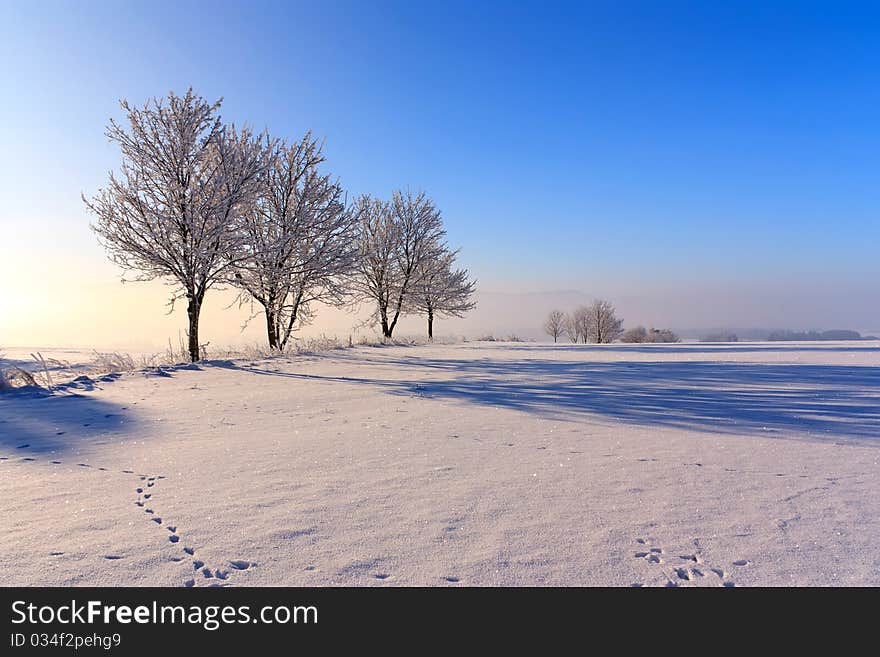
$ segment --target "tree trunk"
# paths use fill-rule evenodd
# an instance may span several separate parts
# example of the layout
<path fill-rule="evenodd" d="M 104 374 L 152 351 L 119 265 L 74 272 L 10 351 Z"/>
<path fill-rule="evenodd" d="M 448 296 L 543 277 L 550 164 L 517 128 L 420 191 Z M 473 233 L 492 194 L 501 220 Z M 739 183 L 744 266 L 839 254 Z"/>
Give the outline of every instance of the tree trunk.
<path fill-rule="evenodd" d="M 432 311 L 429 311 L 427 320 L 428 334 L 429 341 L 433 341 L 433 321 L 434 317 Z"/>
<path fill-rule="evenodd" d="M 390 338 L 391 336 L 392 329 L 389 328 L 387 313 L 387 308 L 380 308 L 380 315 L 382 332 L 384 338 Z"/>
<path fill-rule="evenodd" d="M 278 332 L 277 321 L 275 313 L 267 306 L 265 309 L 267 328 L 267 334 L 269 346 L 271 350 L 278 350 Z"/>
<path fill-rule="evenodd" d="M 188 293 L 188 302 L 187 311 L 189 323 L 188 334 L 188 349 L 191 362 L 195 362 L 199 361 L 201 356 L 200 352 L 199 335 L 198 331 L 199 327 L 199 318 L 204 293 Z"/>

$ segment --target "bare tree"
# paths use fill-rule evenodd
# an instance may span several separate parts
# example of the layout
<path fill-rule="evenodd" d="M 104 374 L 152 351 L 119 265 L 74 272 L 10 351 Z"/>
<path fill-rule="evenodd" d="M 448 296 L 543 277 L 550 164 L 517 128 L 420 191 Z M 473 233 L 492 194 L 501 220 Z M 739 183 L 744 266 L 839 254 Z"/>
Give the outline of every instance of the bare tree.
<path fill-rule="evenodd" d="M 469 280 L 467 269 L 454 269 L 454 262 L 457 252 L 447 250 L 431 261 L 425 261 L 420 264 L 412 288 L 405 305 L 406 310 L 425 314 L 427 318 L 427 332 L 429 340 L 433 340 L 433 324 L 435 317 L 460 317 L 477 306 L 471 297 L 475 291 L 475 282 Z"/>
<path fill-rule="evenodd" d="M 588 342 L 591 329 L 591 316 L 590 307 L 586 306 L 579 306 L 571 314 L 571 321 L 573 324 L 573 329 L 576 337 L 574 341 Z"/>
<path fill-rule="evenodd" d="M 553 337 L 554 343 L 558 342 L 558 337 L 564 332 L 566 319 L 565 313 L 559 310 L 552 310 L 549 314 L 544 324 L 544 332 Z"/>
<path fill-rule="evenodd" d="M 572 343 L 577 343 L 581 337 L 581 332 L 578 320 L 577 321 L 576 313 L 574 313 L 565 316 L 564 323 L 564 329 L 566 334 Z"/>
<path fill-rule="evenodd" d="M 346 277 L 356 264 L 356 251 L 354 213 L 346 211 L 343 190 L 330 176 L 319 173 L 318 166 L 325 161 L 321 144 L 308 133 L 301 140 L 290 144 L 273 142 L 266 138 L 263 147 L 267 166 L 259 178 L 259 192 L 256 201 L 241 222 L 244 252 L 248 255 L 236 264 L 230 282 L 244 291 L 241 299 L 251 299 L 262 306 L 266 319 L 269 347 L 275 350 L 284 350 L 295 327 L 311 318 L 312 303 L 318 302 L 339 305 L 347 301 Z"/>
<path fill-rule="evenodd" d="M 681 341 L 680 337 L 672 331 L 668 329 L 661 329 L 651 328 L 648 333 L 648 342 L 655 343 L 677 343 Z"/>
<path fill-rule="evenodd" d="M 621 341 L 625 343 L 644 343 L 648 341 L 648 333 L 644 326 L 640 326 L 629 329 L 621 335 Z"/>
<path fill-rule="evenodd" d="M 375 303 L 373 318 L 379 321 L 384 337 L 390 338 L 405 307 L 413 286 L 426 265 L 437 260 L 445 249 L 442 241 L 445 234 L 439 212 L 424 192 L 416 193 L 396 191 L 390 203 L 365 196 L 358 200 L 355 208 L 360 220 L 360 271 L 356 281 L 357 294 Z"/>
<path fill-rule="evenodd" d="M 597 300 L 585 309 L 584 340 L 596 343 L 611 343 L 623 333 L 622 320 L 616 317 L 614 307 L 610 302 L 603 300 Z"/>
<path fill-rule="evenodd" d="M 655 329 L 657 328 L 646 329 L 642 325 L 628 330 L 621 335 L 621 341 L 627 343 L 675 343 L 680 342 L 680 337 L 670 330 L 666 329 Z"/>
<path fill-rule="evenodd" d="M 139 109 L 124 101 L 120 104 L 127 115 L 127 129 L 111 119 L 106 135 L 122 149 L 120 176 L 111 173 L 109 183 L 92 200 L 82 199 L 98 219 L 92 227 L 114 263 L 137 274 L 134 280 L 170 279 L 174 287 L 171 303 L 184 296 L 187 300 L 189 357 L 194 362 L 200 359 L 199 318 L 205 294 L 212 286 L 223 281 L 231 265 L 239 258 L 241 232 L 236 227 L 243 211 L 253 203 L 258 175 L 263 169 L 260 145 L 247 127 L 239 131 L 222 123 L 218 111 L 221 101 L 209 103 L 190 89 L 183 97 L 170 92 L 166 100 L 152 99 Z"/>

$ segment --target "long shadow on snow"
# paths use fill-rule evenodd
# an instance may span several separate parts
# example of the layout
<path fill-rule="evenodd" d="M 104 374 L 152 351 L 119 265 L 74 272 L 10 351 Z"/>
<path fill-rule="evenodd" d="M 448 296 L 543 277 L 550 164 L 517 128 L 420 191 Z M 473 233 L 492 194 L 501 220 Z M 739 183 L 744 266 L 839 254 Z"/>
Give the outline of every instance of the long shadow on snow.
<path fill-rule="evenodd" d="M 0 393 L 0 456 L 8 458 L 26 457 L 30 455 L 51 453 L 59 455 L 73 451 L 93 441 L 96 436 L 105 435 L 109 438 L 130 432 L 136 425 L 137 417 L 132 409 L 80 393 L 100 389 L 100 384 L 113 383 L 121 374 L 112 373 L 96 378 L 80 377 L 71 382 L 56 387 L 54 393 L 41 388 L 31 387 Z M 170 377 L 175 369 L 194 369 L 191 367 L 153 368 L 141 372 L 145 376 Z"/>
<path fill-rule="evenodd" d="M 577 419 L 585 414 L 598 414 L 624 423 L 698 430 L 716 433 L 755 433 L 767 436 L 783 434 L 856 443 L 880 445 L 880 367 L 860 366 L 737 363 L 733 362 L 572 362 L 541 360 L 499 361 L 415 358 L 376 361 L 396 372 L 426 370 L 437 375 L 429 379 L 337 377 L 277 372 L 232 364 L 220 364 L 257 374 L 323 381 L 335 381 L 376 386 L 394 394 L 413 395 L 515 409 L 555 419 Z"/>

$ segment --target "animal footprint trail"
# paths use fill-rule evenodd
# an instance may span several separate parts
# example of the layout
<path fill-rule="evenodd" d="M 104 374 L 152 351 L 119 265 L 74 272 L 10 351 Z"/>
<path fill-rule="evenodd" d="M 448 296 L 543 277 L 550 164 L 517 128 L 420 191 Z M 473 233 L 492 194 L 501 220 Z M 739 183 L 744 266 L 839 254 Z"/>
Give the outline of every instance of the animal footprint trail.
<path fill-rule="evenodd" d="M 704 579 L 711 573 L 715 575 L 720 586 L 729 588 L 735 586 L 735 582 L 728 579 L 728 574 L 724 569 L 706 564 L 700 554 L 700 544 L 699 539 L 694 539 L 693 544 L 698 550 L 692 553 L 684 553 L 678 554 L 678 564 L 672 556 L 671 572 L 660 567 L 659 571 L 666 579 L 665 587 L 672 588 L 683 586 L 698 586 L 712 585 L 712 581 Z M 650 568 L 663 564 L 665 552 L 659 545 L 655 545 L 655 539 L 638 537 L 634 540 L 641 550 L 634 552 L 634 558 L 646 561 Z M 733 562 L 734 566 L 742 567 L 752 563 L 743 559 Z M 635 582 L 632 586 L 643 586 L 642 582 Z"/>
<path fill-rule="evenodd" d="M 157 514 L 155 509 L 145 505 L 155 501 L 156 483 L 166 479 L 165 475 L 157 474 L 136 473 L 133 469 L 114 470 L 85 462 L 73 464 L 81 468 L 103 472 L 137 476 L 139 483 L 135 488 L 136 499 L 134 503 L 137 507 L 143 509 L 145 515 L 158 526 L 163 526 L 163 518 Z M 196 572 L 200 572 L 205 580 L 220 580 L 224 583 L 213 582 L 210 586 L 227 586 L 231 572 L 248 570 L 257 564 L 246 560 L 232 560 L 228 562 L 230 570 L 209 567 L 202 560 L 197 560 L 192 563 Z M 168 540 L 173 545 L 180 544 L 181 538 L 177 526 L 165 524 L 165 528 L 169 531 Z M 103 556 L 104 561 L 118 561 L 124 559 L 124 555 L 108 554 Z M 194 547 L 187 545 L 182 548 L 183 553 L 191 557 L 197 552 Z M 192 587 L 196 585 L 196 578 L 188 577 L 183 582 L 184 587 Z M 44 462 L 53 466 L 64 465 L 63 461 L 56 459 Z M 38 462 L 36 457 L 22 457 L 18 462 Z M 171 563 L 180 563 L 185 558 L 175 556 L 170 558 Z M 64 552 L 52 552 L 50 556 L 62 556 Z M 23 444 L 17 449 L 27 449 L 31 444 Z M 9 457 L 0 455 L 0 461 L 9 461 Z M 381 574 L 376 577 L 383 579 L 390 576 Z"/>

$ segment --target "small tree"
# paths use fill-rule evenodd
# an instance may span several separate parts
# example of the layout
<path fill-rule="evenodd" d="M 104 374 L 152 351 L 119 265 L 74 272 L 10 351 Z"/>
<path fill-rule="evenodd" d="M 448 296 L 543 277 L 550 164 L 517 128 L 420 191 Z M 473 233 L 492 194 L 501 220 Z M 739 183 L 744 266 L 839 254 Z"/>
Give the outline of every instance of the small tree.
<path fill-rule="evenodd" d="M 651 328 L 647 336 L 647 341 L 653 343 L 677 343 L 681 341 L 680 337 L 670 330 L 666 329 L 659 329 Z"/>
<path fill-rule="evenodd" d="M 232 126 L 223 125 L 217 112 L 221 101 L 209 103 L 189 90 L 181 97 L 169 92 L 167 102 L 153 98 L 140 110 L 123 101 L 121 105 L 127 115 L 128 129 L 111 120 L 106 135 L 122 149 L 121 175 L 111 174 L 108 186 L 100 190 L 92 200 L 82 199 L 98 219 L 92 227 L 114 263 L 136 273 L 135 280 L 170 279 L 175 287 L 170 304 L 184 296 L 187 300 L 189 358 L 194 362 L 200 359 L 199 319 L 206 291 L 224 280 L 231 265 L 241 256 L 238 223 L 242 214 L 255 200 L 257 178 L 263 167 L 261 146 L 247 128 L 238 131 Z"/>
<path fill-rule="evenodd" d="M 433 322 L 436 317 L 461 317 L 476 306 L 472 298 L 475 288 L 475 282 L 469 280 L 467 269 L 453 269 L 456 252 L 446 251 L 434 261 L 421 263 L 407 305 L 407 309 L 427 315 L 427 334 L 429 339 L 433 341 Z"/>
<path fill-rule="evenodd" d="M 247 256 L 236 265 L 230 282 L 244 291 L 244 296 L 260 304 L 265 312 L 269 347 L 276 350 L 284 350 L 295 326 L 310 318 L 311 303 L 320 302 L 340 306 L 347 298 L 346 277 L 356 264 L 355 215 L 345 210 L 342 187 L 328 175 L 319 173 L 318 167 L 324 160 L 321 144 L 308 133 L 301 140 L 288 145 L 282 142 L 278 146 L 267 138 L 263 147 L 267 166 L 261 175 L 257 200 L 242 220 L 243 245 Z"/>
<path fill-rule="evenodd" d="M 558 340 L 558 337 L 565 331 L 565 313 L 559 310 L 552 310 L 549 314 L 544 324 L 544 331 L 553 338 L 555 344 Z"/>
<path fill-rule="evenodd" d="M 626 331 L 621 337 L 621 341 L 625 343 L 643 343 L 648 341 L 648 333 L 644 326 L 637 326 L 639 327 L 632 328 Z"/>
<path fill-rule="evenodd" d="M 572 329 L 573 333 L 572 342 L 581 341 L 587 343 L 591 323 L 590 308 L 586 306 L 581 306 L 574 309 L 571 314 Z"/>
<path fill-rule="evenodd" d="M 614 307 L 610 302 L 603 300 L 595 300 L 586 310 L 584 339 L 596 343 L 611 343 L 623 333 L 622 320 L 616 317 Z"/>
<path fill-rule="evenodd" d="M 572 343 L 577 343 L 581 337 L 581 333 L 578 320 L 575 313 L 565 316 L 564 323 L 564 329 L 566 334 Z"/>

